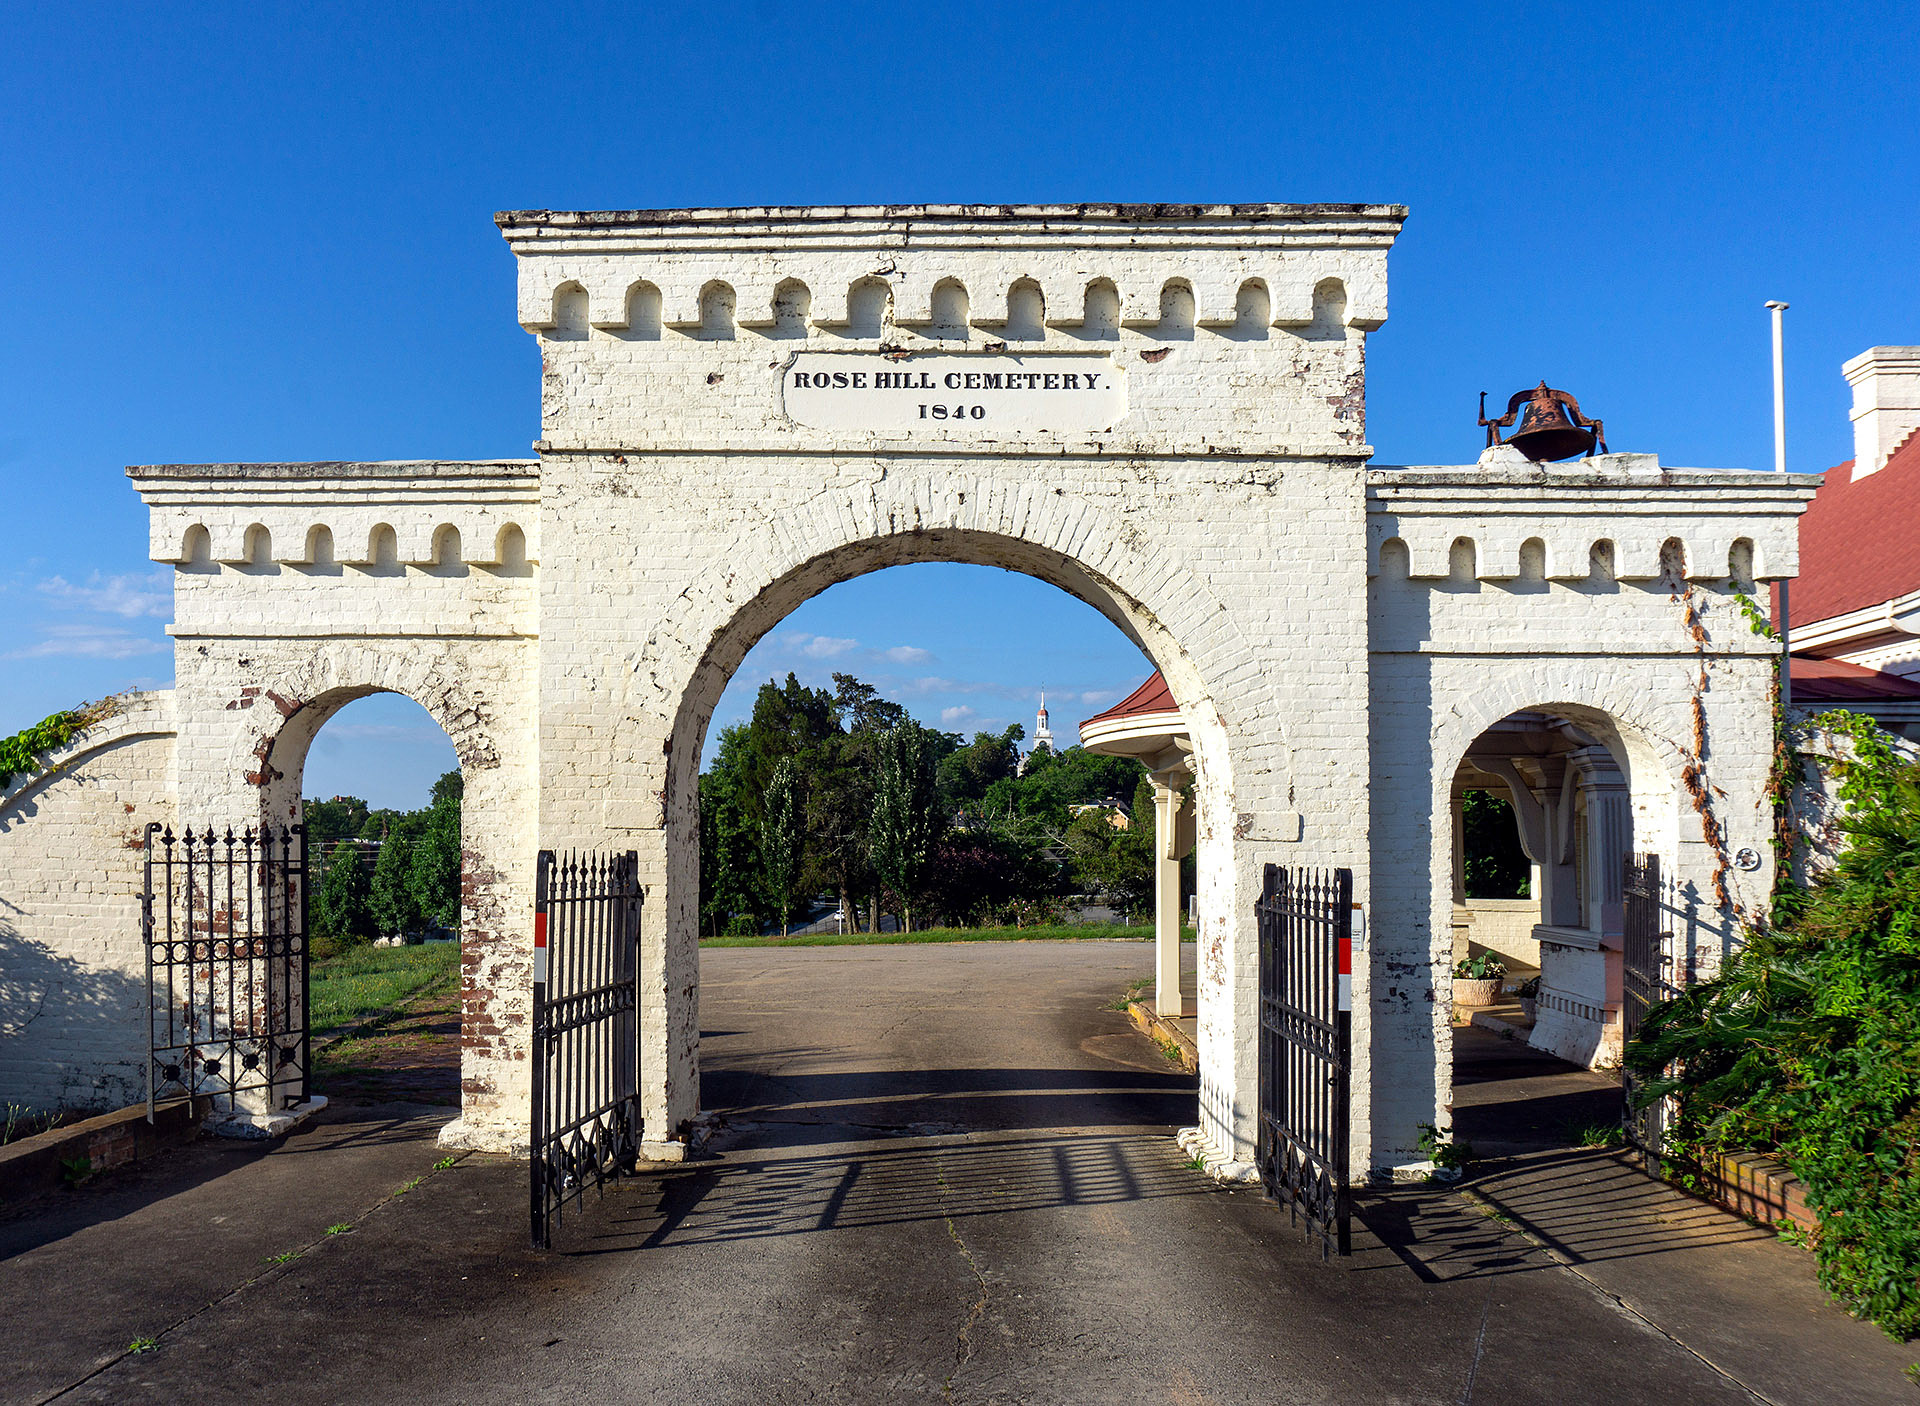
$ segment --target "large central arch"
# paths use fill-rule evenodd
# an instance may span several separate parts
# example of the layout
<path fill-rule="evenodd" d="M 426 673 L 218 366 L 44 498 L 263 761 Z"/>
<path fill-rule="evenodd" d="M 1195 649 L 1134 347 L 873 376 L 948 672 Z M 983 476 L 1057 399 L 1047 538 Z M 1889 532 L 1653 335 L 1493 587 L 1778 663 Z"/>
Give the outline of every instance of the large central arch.
<path fill-rule="evenodd" d="M 1226 915 L 1240 905 L 1232 839 L 1239 774 L 1257 772 L 1280 794 L 1290 790 L 1284 687 L 1266 677 L 1237 692 L 1235 714 L 1263 722 L 1257 735 L 1236 735 L 1214 700 L 1210 679 L 1237 669 L 1250 652 L 1215 591 L 1183 566 L 1140 551 L 1098 506 L 1060 487 L 1011 490 L 991 472 L 938 472 L 896 462 L 874 466 L 875 487 L 857 516 L 827 510 L 793 515 L 757 514 L 741 525 L 683 596 L 672 619 L 645 641 L 628 678 L 622 727 L 636 732 L 634 763 L 663 729 L 664 786 L 661 898 L 654 927 L 662 1006 L 644 1013 L 649 1124 L 678 1128 L 694 1115 L 698 1084 L 698 767 L 709 722 L 726 684 L 750 649 L 801 603 L 839 582 L 895 565 L 933 561 L 999 567 L 1052 584 L 1099 610 L 1141 648 L 1165 674 L 1194 731 L 1199 819 L 1198 869 L 1202 908 L 1224 915 L 1202 935 L 1200 962 L 1202 1078 L 1222 1107 L 1234 1106 L 1233 1087 L 1254 1076 L 1250 1059 L 1242 1070 L 1236 1026 L 1254 1017 L 1250 1004 L 1235 1010 L 1234 995 L 1250 989 L 1252 949 L 1233 940 Z"/>

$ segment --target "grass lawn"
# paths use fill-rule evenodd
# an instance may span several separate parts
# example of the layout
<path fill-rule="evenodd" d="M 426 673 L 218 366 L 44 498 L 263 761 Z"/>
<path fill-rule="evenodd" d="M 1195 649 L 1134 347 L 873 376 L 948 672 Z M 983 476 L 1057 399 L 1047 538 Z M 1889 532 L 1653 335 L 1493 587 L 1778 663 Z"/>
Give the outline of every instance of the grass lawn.
<path fill-rule="evenodd" d="M 391 948 L 360 946 L 331 958 L 313 961 L 310 973 L 310 1012 L 312 1032 L 317 1035 L 336 1029 L 440 981 L 457 982 L 460 948 L 458 941 Z"/>
<path fill-rule="evenodd" d="M 747 947 L 787 947 L 1024 941 L 1152 940 L 1154 933 L 1151 925 L 1081 924 L 1025 927 L 973 928 L 940 928 L 908 933 L 807 934 L 784 938 L 777 936 L 742 936 L 702 937 L 701 945 L 706 948 Z M 1193 941 L 1192 928 L 1183 928 L 1183 941 Z"/>

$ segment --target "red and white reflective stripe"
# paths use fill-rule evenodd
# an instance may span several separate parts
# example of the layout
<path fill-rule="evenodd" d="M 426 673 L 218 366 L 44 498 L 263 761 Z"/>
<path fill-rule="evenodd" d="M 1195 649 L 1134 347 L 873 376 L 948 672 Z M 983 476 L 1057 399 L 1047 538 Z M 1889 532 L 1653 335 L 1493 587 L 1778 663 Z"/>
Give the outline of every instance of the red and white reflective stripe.
<path fill-rule="evenodd" d="M 1337 983 L 1337 1011 L 1350 1012 L 1352 1008 L 1352 940 L 1350 935 L 1337 939 L 1338 978 Z"/>
<path fill-rule="evenodd" d="M 547 914 L 543 911 L 537 911 L 535 915 L 534 930 L 534 968 L 533 979 L 535 983 L 544 984 L 548 979 Z"/>

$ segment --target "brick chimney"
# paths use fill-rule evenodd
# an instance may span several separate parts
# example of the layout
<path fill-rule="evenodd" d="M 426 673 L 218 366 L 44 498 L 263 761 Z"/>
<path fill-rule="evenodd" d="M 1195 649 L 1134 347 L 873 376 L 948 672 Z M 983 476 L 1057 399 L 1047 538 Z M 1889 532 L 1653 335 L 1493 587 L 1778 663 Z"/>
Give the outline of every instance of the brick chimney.
<path fill-rule="evenodd" d="M 1853 390 L 1852 418 L 1856 453 L 1851 478 L 1857 480 L 1882 468 L 1899 445 L 1920 426 L 1920 346 L 1881 346 L 1871 348 L 1845 363 L 1842 370 Z"/>

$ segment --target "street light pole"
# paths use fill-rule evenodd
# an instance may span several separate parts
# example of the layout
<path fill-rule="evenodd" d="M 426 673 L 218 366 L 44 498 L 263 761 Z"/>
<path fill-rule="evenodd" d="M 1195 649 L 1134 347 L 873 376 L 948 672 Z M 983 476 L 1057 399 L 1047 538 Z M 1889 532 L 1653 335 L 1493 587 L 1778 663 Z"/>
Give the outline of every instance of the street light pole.
<path fill-rule="evenodd" d="M 1766 305 L 1771 313 L 1774 439 L 1775 472 L 1784 474 L 1786 469 L 1783 334 L 1783 314 L 1790 304 L 1779 300 L 1769 300 Z M 1778 582 L 1779 606 L 1776 626 L 1780 639 L 1780 696 L 1783 716 L 1792 704 L 1790 668 L 1789 621 L 1789 580 L 1782 577 Z"/>

